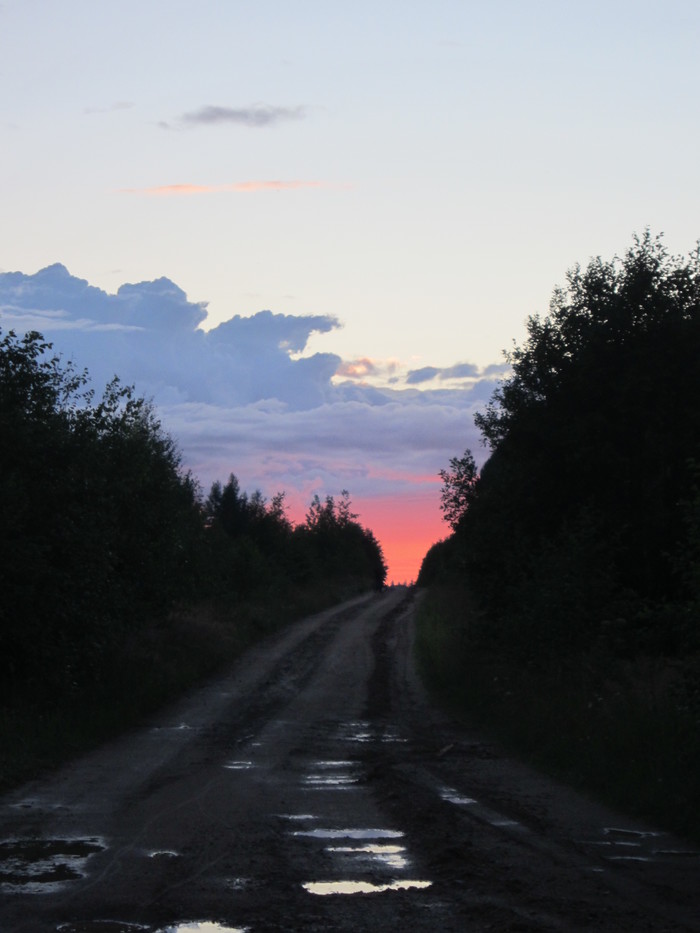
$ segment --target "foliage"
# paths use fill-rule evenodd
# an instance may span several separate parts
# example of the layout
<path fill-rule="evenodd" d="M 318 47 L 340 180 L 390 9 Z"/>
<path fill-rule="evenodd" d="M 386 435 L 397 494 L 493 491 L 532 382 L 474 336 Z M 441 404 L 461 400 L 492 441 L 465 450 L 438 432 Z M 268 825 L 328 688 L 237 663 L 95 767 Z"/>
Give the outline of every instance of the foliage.
<path fill-rule="evenodd" d="M 150 405 L 114 380 L 96 404 L 85 375 L 50 354 L 51 346 L 34 332 L 20 339 L 11 331 L 0 340 L 0 510 L 3 516 L 0 540 L 0 656 L 3 660 L 3 689 L 8 692 L 24 687 L 31 693 L 79 692 L 96 679 L 105 657 L 127 628 L 135 626 L 142 611 L 158 609 L 189 590 L 194 581 L 197 551 L 202 532 L 195 481 L 180 470 L 179 456 L 172 440 L 163 433 Z"/>
<path fill-rule="evenodd" d="M 686 258 L 669 256 L 661 239 L 646 232 L 621 257 L 570 270 L 565 287 L 555 290 L 548 315 L 527 320 L 527 340 L 506 355 L 512 369 L 476 422 L 491 453 L 476 481 L 471 482 L 469 451 L 443 471 L 443 509 L 454 533 L 427 552 L 418 582 L 430 586 L 417 641 L 426 674 L 462 705 L 478 713 L 517 749 L 611 800 L 683 829 L 697 802 L 698 726 L 700 719 L 700 394 L 700 246 Z"/>
<path fill-rule="evenodd" d="M 315 494 L 307 512 L 304 523 L 294 528 L 286 516 L 283 493 L 278 493 L 269 505 L 258 490 L 251 496 L 241 492 L 237 478 L 232 473 L 226 485 L 214 483 L 204 508 L 214 531 L 223 531 L 229 540 L 230 555 L 229 572 L 231 586 L 247 594 L 264 581 L 274 579 L 278 582 L 303 583 L 325 576 L 346 580 L 350 588 L 382 587 L 386 576 L 386 568 L 380 546 L 370 531 L 361 526 L 352 510 L 349 492 L 343 489 L 339 502 L 329 495 L 323 501 Z"/>
<path fill-rule="evenodd" d="M 509 637 L 532 643 L 532 621 L 537 620 L 536 652 L 551 644 L 557 626 L 570 632 L 561 638 L 572 645 L 602 637 L 610 614 L 628 617 L 630 630 L 650 625 L 655 612 L 668 624 L 667 602 L 683 602 L 695 577 L 687 555 L 697 552 L 697 518 L 694 463 L 700 450 L 700 318 L 700 250 L 685 259 L 668 255 L 661 240 L 646 232 L 621 259 L 592 261 L 585 270 L 577 266 L 567 274 L 567 287 L 555 290 L 548 317 L 527 320 L 527 341 L 507 354 L 513 373 L 498 388 L 486 409 L 475 420 L 492 452 L 477 482 L 469 483 L 470 452 L 443 472 L 443 501 L 454 507 L 446 514 L 454 529 L 471 582 L 480 599 L 510 625 Z"/>
<path fill-rule="evenodd" d="M 478 475 L 477 465 L 471 452 L 468 448 L 461 458 L 452 458 L 449 462 L 450 470 L 440 470 L 439 475 L 444 483 L 441 493 L 441 509 L 448 524 L 455 530 L 466 514 L 469 506 L 475 500 Z"/>
<path fill-rule="evenodd" d="M 484 623 L 464 582 L 454 581 L 448 584 L 436 584 L 423 594 L 417 612 L 416 651 L 421 672 L 428 685 L 457 716 L 466 714 L 469 725 L 482 724 L 515 754 L 620 810 L 656 821 L 661 826 L 700 841 L 700 785 L 696 779 L 700 766 L 699 691 L 700 657 L 683 658 L 670 666 L 661 658 L 613 659 L 598 665 L 590 654 L 550 658 L 548 665 L 528 661 L 480 637 Z"/>

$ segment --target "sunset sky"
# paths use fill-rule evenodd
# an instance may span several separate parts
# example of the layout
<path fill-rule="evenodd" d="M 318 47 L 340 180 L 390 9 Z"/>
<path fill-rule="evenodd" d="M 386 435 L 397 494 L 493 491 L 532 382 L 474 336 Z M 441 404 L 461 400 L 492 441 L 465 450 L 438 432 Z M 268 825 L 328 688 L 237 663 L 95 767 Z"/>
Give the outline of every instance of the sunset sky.
<path fill-rule="evenodd" d="M 102 382 L 115 372 L 151 397 L 203 486 L 234 471 L 247 490 L 286 491 L 296 518 L 313 496 L 350 491 L 357 513 L 382 541 L 394 581 L 413 579 L 426 548 L 449 530 L 440 520 L 438 471 L 468 446 L 484 458 L 472 420 L 502 376 L 502 350 L 523 339 L 527 315 L 546 312 L 552 291 L 573 264 L 624 252 L 636 231 L 663 232 L 670 251 L 688 253 L 700 236 L 700 56 L 700 7 L 695 0 L 576 2 L 564 0 L 372 0 L 343 4 L 326 0 L 3 0 L 0 4 L 0 328 L 39 329 Z"/>

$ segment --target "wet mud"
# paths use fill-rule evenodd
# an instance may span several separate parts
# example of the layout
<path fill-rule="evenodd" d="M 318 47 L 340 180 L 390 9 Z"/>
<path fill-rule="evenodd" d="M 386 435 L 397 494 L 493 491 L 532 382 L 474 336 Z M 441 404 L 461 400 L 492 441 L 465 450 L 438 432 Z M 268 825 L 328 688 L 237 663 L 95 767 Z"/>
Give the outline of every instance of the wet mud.
<path fill-rule="evenodd" d="M 700 853 L 683 841 L 605 810 L 509 758 L 490 738 L 456 725 L 427 701 L 412 664 L 413 593 L 395 589 L 305 621 L 256 648 L 231 672 L 163 714 L 147 727 L 0 801 L 0 930 L 9 933 L 227 933 L 285 930 L 486 931 L 700 931 Z"/>

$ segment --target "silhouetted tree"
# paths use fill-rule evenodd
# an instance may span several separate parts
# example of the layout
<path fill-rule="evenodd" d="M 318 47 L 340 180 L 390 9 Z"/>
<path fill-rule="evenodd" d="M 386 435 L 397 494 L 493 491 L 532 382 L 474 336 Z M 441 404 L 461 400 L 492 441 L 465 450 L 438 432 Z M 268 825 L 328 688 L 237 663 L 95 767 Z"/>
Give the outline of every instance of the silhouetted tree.
<path fill-rule="evenodd" d="M 87 385 L 87 376 L 51 353 L 51 346 L 36 332 L 19 338 L 11 331 L 0 339 L 0 662 L 3 668 L 2 688 L 77 692 L 95 680 L 111 646 L 137 624 L 142 611 L 164 606 L 195 586 L 202 529 L 195 481 L 181 470 L 179 455 L 172 439 L 162 431 L 151 406 L 117 381 L 111 383 L 97 403 Z"/>
<path fill-rule="evenodd" d="M 629 630 L 651 625 L 652 606 L 682 597 L 684 575 L 678 571 L 678 553 L 689 548 L 688 513 L 695 480 L 691 465 L 700 455 L 700 324 L 700 248 L 686 258 L 669 256 L 660 238 L 644 233 L 620 259 L 596 260 L 568 272 L 566 287 L 555 290 L 548 316 L 528 318 L 526 341 L 506 355 L 513 373 L 499 385 L 485 411 L 474 419 L 491 451 L 478 482 L 471 483 L 470 463 L 455 460 L 443 474 L 443 509 L 456 530 L 462 557 L 470 568 L 470 580 L 484 602 L 505 617 L 523 622 L 523 639 L 531 638 L 532 626 L 542 626 L 542 639 L 551 638 L 555 619 L 563 640 L 594 639 L 607 613 L 640 618 Z"/>
<path fill-rule="evenodd" d="M 469 506 L 475 499 L 478 476 L 478 470 L 471 451 L 467 448 L 461 458 L 452 458 L 449 462 L 450 470 L 441 469 L 439 475 L 444 483 L 441 492 L 441 508 L 445 519 L 454 531 L 465 515 Z"/>

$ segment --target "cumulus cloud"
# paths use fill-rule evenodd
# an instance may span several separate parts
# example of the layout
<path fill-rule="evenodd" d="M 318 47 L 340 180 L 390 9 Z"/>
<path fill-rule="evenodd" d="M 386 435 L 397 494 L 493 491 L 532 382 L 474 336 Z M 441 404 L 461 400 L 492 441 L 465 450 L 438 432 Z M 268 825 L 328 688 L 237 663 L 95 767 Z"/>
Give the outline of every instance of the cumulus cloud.
<path fill-rule="evenodd" d="M 439 470 L 469 445 L 479 460 L 486 457 L 472 418 L 492 393 L 503 367 L 481 371 L 466 362 L 448 368 L 424 367 L 405 376 L 397 360 L 375 360 L 368 356 L 344 362 L 336 353 L 306 352 L 312 334 L 332 334 L 341 324 L 331 315 L 287 315 L 265 310 L 247 317 L 237 315 L 205 332 L 206 302 L 190 301 L 184 291 L 167 278 L 121 286 L 113 295 L 95 287 L 56 264 L 31 275 L 18 272 L 0 273 L 0 329 L 39 330 L 63 357 L 87 368 L 98 390 L 115 375 L 155 402 L 163 425 L 177 439 L 185 464 L 205 487 L 235 471 L 244 489 L 260 488 L 267 497 L 283 489 L 302 512 L 315 492 L 323 495 L 349 488 L 362 518 L 363 503 L 377 514 L 389 514 L 388 502 L 424 503 L 433 496 L 438 522 Z M 423 552 L 436 537 L 423 540 Z M 406 518 L 406 506 L 397 507 Z"/>
<path fill-rule="evenodd" d="M 256 104 L 248 107 L 235 107 L 212 105 L 203 106 L 196 110 L 184 113 L 180 118 L 181 124 L 193 126 L 224 124 L 231 124 L 254 128 L 273 126 L 283 122 L 303 119 L 306 115 L 304 106 L 287 107 L 262 104 Z"/>
<path fill-rule="evenodd" d="M 315 188 L 328 187 L 323 181 L 305 180 L 253 180 L 241 182 L 217 185 L 205 185 L 186 183 L 163 185 L 144 188 L 135 188 L 121 189 L 121 193 L 138 194 L 160 197 L 187 196 L 226 192 L 233 193 L 251 193 L 265 191 L 293 190 L 307 188 Z"/>

